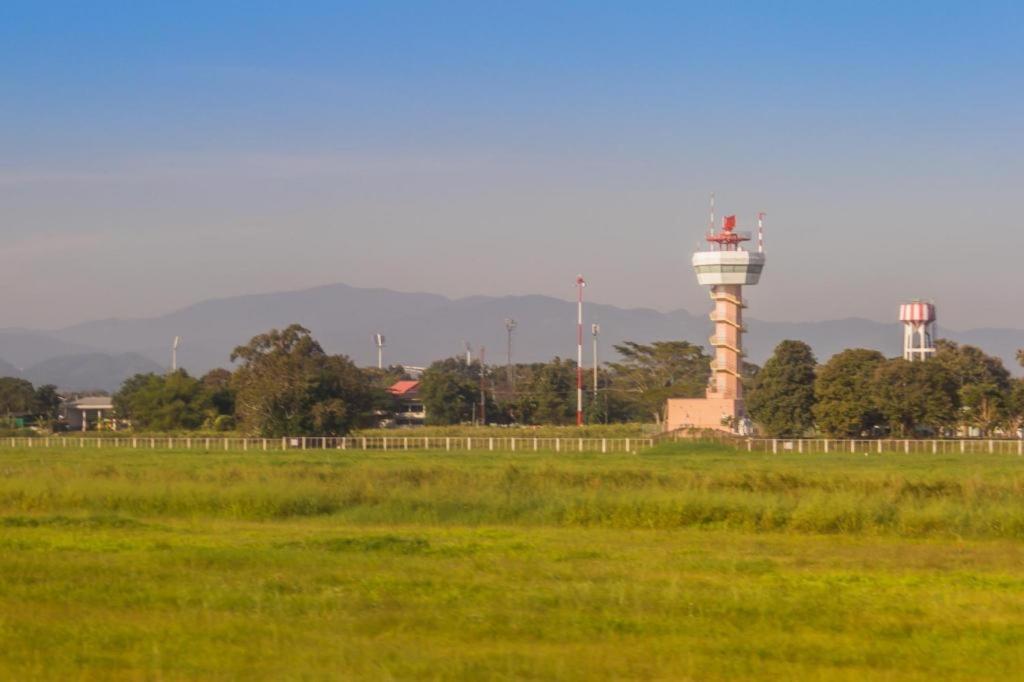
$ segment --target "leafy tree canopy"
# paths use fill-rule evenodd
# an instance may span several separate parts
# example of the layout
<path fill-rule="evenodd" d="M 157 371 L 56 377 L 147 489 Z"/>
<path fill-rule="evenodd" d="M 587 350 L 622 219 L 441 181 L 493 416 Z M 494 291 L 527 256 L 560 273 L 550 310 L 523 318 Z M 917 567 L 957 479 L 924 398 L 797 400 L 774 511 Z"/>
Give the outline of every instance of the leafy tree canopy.
<path fill-rule="evenodd" d="M 471 420 L 474 410 L 474 405 L 479 399 L 479 386 L 481 367 L 479 361 L 468 364 L 461 358 L 449 358 L 431 364 L 424 372 L 420 379 L 420 397 L 423 402 L 426 415 L 426 422 L 431 425 L 449 425 L 462 423 Z"/>
<path fill-rule="evenodd" d="M 636 406 L 638 412 L 653 416 L 657 423 L 663 422 L 666 401 L 670 398 L 693 398 L 702 395 L 707 385 L 710 372 L 710 358 L 701 347 L 685 341 L 657 341 L 650 344 L 628 342 L 614 347 L 623 360 L 607 364 L 613 373 L 612 387 Z"/>
<path fill-rule="evenodd" d="M 141 430 L 168 431 L 196 429 L 204 424 L 209 403 L 209 397 L 200 381 L 190 376 L 183 370 L 178 370 L 167 375 L 142 374 L 129 378 L 112 400 L 119 415 L 130 419 L 134 427 Z"/>
<path fill-rule="evenodd" d="M 791 437 L 800 436 L 814 424 L 813 408 L 815 403 L 814 387 L 816 362 L 811 348 L 804 342 L 786 339 L 780 343 L 753 381 L 746 400 L 747 409 L 751 416 L 769 435 L 777 437 Z"/>
<path fill-rule="evenodd" d="M 929 361 L 923 362 L 909 362 L 901 358 L 888 361 L 876 369 L 874 379 L 875 391 L 878 408 L 893 432 L 905 436 L 913 436 L 922 431 L 939 432 L 955 425 L 957 419 L 958 403 L 957 381 L 941 363 Z"/>
<path fill-rule="evenodd" d="M 813 411 L 817 428 L 831 437 L 854 438 L 882 423 L 883 418 L 878 408 L 875 396 L 874 376 L 876 369 L 886 361 L 881 352 L 865 349 L 849 349 L 836 354 L 824 365 L 818 369 L 814 387 L 815 403 Z"/>
<path fill-rule="evenodd" d="M 27 380 L 11 377 L 0 377 L 0 415 L 8 417 L 33 415 L 37 413 L 36 392 L 32 384 Z"/>
<path fill-rule="evenodd" d="M 327 355 L 308 330 L 298 324 L 282 330 L 275 329 L 255 337 L 247 345 L 236 347 L 230 360 L 241 362 L 232 379 L 236 402 L 236 413 L 246 430 L 267 437 L 290 435 L 336 435 L 345 433 L 358 424 L 367 422 L 371 413 L 371 395 L 369 378 L 346 357 Z"/>

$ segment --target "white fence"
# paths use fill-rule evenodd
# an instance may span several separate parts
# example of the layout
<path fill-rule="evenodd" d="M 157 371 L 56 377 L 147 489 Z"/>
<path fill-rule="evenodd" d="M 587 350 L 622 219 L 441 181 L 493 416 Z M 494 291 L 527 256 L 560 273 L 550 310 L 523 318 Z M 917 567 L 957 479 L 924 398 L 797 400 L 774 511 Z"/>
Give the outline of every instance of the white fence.
<path fill-rule="evenodd" d="M 1024 455 L 1024 440 L 980 439 L 960 439 L 956 440 L 932 439 L 798 439 L 737 438 L 728 440 L 729 444 L 741 450 L 776 454 L 789 453 L 823 454 L 828 453 L 891 453 L 966 454 L 1003 454 Z"/>
<path fill-rule="evenodd" d="M 0 447 L 25 448 L 112 448 L 160 450 L 239 451 L 322 450 L 357 450 L 402 451 L 406 450 L 546 452 L 634 452 L 654 446 L 653 438 L 580 438 L 548 437 L 454 437 L 293 437 L 270 439 L 259 438 L 153 437 L 15 437 L 0 439 Z"/>
<path fill-rule="evenodd" d="M 202 437 L 20 437 L 0 438 L 0 448 L 98 448 L 164 450 L 230 451 L 343 450 L 403 451 L 409 450 L 529 452 L 587 452 L 598 453 L 637 452 L 652 447 L 656 442 L 696 440 L 666 433 L 662 438 L 475 437 L 294 437 L 270 439 L 256 438 Z M 1024 440 L 978 439 L 947 440 L 943 439 L 779 439 L 718 436 L 708 439 L 741 451 L 777 454 L 876 453 L 986 454 L 1024 455 Z"/>

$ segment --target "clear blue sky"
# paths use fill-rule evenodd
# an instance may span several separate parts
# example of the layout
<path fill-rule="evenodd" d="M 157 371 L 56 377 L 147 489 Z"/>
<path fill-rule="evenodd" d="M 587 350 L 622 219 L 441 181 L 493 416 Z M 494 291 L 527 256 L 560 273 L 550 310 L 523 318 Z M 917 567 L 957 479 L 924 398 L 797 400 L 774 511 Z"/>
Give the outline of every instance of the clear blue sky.
<path fill-rule="evenodd" d="M 1024 161 L 1024 13 L 1021 3 L 652 3 L 610 3 L 20 2 L 4 1 L 0 13 L 0 326 L 58 326 L 95 317 L 155 315 L 204 298 L 340 282 L 453 295 L 541 293 L 570 298 L 577 270 L 589 277 L 593 299 L 621 305 L 701 311 L 708 305 L 689 268 L 689 255 L 705 227 L 707 192 L 716 190 L 720 208 L 748 223 L 757 210 L 768 211 L 768 266 L 760 287 L 750 293 L 750 316 L 783 321 L 855 316 L 892 320 L 901 299 L 934 298 L 945 327 L 1024 326 L 1021 316 Z"/>

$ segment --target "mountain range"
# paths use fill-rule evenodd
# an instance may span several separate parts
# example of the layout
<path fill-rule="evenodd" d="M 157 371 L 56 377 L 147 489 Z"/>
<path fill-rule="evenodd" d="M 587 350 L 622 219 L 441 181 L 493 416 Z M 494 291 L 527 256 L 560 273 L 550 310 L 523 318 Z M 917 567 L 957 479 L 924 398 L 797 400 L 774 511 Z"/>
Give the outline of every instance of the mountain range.
<path fill-rule="evenodd" d="M 115 390 L 125 378 L 137 372 L 162 371 L 169 367 L 172 338 L 183 336 L 177 363 L 194 374 L 229 365 L 230 351 L 263 331 L 297 322 L 310 329 L 328 352 L 347 354 L 360 365 L 376 364 L 375 331 L 385 334 L 384 364 L 426 365 L 434 360 L 464 353 L 466 340 L 472 344 L 474 357 L 484 345 L 488 363 L 505 363 L 507 350 L 506 318 L 516 319 L 512 353 L 515 362 L 541 361 L 556 357 L 576 357 L 576 302 L 536 295 L 450 299 L 441 295 L 361 288 L 335 284 L 305 290 L 212 299 L 154 318 L 97 320 L 54 330 L 0 329 L 0 375 L 15 373 L 36 383 L 52 383 L 69 390 Z M 749 360 L 761 364 L 780 340 L 791 338 L 808 342 L 821 362 L 846 347 L 876 348 L 891 357 L 901 353 L 901 325 L 854 318 L 812 322 L 770 322 L 747 318 L 749 333 L 745 338 Z M 626 340 L 645 342 L 678 338 L 705 345 L 712 328 L 706 314 L 695 315 L 681 309 L 669 312 L 589 303 L 585 307 L 587 342 L 585 362 L 590 363 L 590 323 L 599 322 L 602 361 L 614 357 L 612 346 Z M 959 332 L 942 329 L 942 337 L 975 345 L 1002 358 L 1012 371 L 1020 371 L 1014 356 L 1024 345 L 1024 330 L 987 328 Z"/>

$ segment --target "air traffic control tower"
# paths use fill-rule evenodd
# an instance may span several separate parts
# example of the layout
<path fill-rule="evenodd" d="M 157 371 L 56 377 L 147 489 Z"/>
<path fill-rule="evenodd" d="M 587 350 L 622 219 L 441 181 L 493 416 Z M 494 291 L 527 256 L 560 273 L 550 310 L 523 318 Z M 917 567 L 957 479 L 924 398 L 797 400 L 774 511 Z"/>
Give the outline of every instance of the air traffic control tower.
<path fill-rule="evenodd" d="M 757 285 L 765 263 L 763 240 L 763 213 L 758 218 L 758 240 L 757 251 L 746 250 L 742 244 L 751 240 L 750 233 L 737 232 L 735 216 L 726 216 L 723 220 L 721 230 L 716 233 L 711 227 L 706 237 L 708 247 L 693 254 L 692 262 L 699 284 L 710 287 L 710 296 L 715 305 L 710 317 L 714 325 L 714 333 L 708 341 L 714 352 L 708 389 L 704 399 L 670 399 L 666 411 L 666 429 L 671 430 L 682 428 L 740 430 L 745 422 L 741 373 L 743 354 L 742 336 L 745 331 L 742 312 L 745 307 L 742 292 L 744 285 Z"/>

